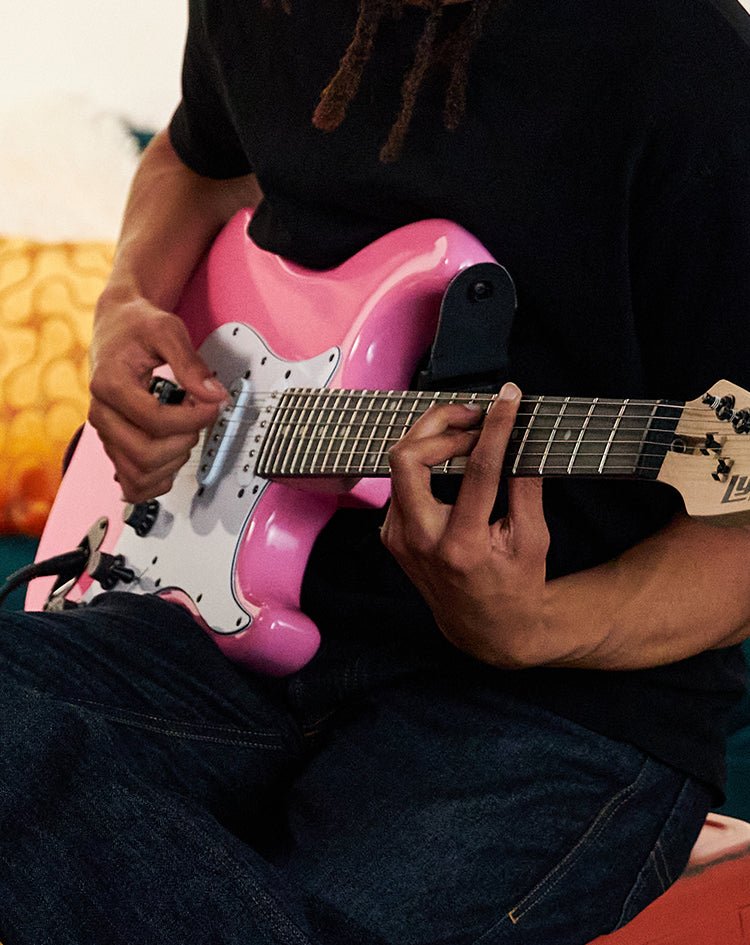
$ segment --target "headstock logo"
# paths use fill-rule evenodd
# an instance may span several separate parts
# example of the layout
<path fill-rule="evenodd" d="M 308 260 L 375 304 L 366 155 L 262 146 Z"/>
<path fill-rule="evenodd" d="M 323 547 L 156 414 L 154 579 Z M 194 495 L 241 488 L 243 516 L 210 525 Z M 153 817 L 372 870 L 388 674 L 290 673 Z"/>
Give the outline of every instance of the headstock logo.
<path fill-rule="evenodd" d="M 750 477 L 733 475 L 730 479 L 724 495 L 721 501 L 723 504 L 750 500 Z"/>

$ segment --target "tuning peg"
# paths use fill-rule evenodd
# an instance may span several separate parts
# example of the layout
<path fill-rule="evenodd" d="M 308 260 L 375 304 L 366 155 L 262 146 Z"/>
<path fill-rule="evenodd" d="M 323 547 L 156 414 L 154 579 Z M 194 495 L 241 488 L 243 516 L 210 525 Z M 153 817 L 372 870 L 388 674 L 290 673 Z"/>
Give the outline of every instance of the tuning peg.
<path fill-rule="evenodd" d="M 722 449 L 722 445 L 715 437 L 713 433 L 707 433 L 705 439 L 704 445 L 701 449 L 702 455 L 709 455 L 709 452 L 717 452 Z"/>
<path fill-rule="evenodd" d="M 712 475 L 713 479 L 719 482 L 726 482 L 734 462 L 732 459 L 720 458 L 717 464 L 716 470 Z"/>
<path fill-rule="evenodd" d="M 732 418 L 732 424 L 737 434 L 745 434 L 750 433 L 750 409 L 745 408 L 745 409 L 735 412 Z"/>

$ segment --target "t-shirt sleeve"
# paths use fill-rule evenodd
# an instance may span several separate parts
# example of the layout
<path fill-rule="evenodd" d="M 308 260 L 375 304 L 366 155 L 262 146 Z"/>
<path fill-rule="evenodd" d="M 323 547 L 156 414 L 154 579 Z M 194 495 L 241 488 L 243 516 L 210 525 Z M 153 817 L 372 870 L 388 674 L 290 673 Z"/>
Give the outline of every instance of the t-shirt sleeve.
<path fill-rule="evenodd" d="M 205 19 L 204 4 L 198 0 L 190 0 L 188 30 L 182 70 L 182 98 L 171 119 L 168 130 L 171 142 L 180 159 L 189 167 L 201 175 L 217 179 L 225 179 L 250 173 L 252 169 L 235 128 L 227 102 L 219 63 L 212 46 Z"/>

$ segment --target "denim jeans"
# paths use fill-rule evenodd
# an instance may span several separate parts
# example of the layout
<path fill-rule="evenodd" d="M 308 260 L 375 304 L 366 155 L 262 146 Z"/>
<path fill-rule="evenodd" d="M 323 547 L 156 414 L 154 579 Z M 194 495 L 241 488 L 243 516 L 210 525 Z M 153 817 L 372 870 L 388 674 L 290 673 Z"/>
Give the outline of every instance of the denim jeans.
<path fill-rule="evenodd" d="M 504 693 L 492 670 L 439 646 L 434 651 L 388 639 L 380 646 L 342 634 L 326 641 L 311 665 L 284 680 L 257 677 L 229 663 L 183 611 L 162 601 L 112 593 L 86 608 L 58 615 L 8 614 L 0 618 L 0 937 L 4 945 L 272 945 L 505 945 L 580 945 L 627 922 L 681 872 L 710 803 L 708 790 L 626 744 L 619 744 Z"/>

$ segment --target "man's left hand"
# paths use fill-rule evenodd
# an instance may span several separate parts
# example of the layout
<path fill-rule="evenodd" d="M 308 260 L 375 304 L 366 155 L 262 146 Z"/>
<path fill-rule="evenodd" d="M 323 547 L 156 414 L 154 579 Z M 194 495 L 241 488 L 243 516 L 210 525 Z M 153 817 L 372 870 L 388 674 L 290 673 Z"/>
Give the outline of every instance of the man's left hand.
<path fill-rule="evenodd" d="M 425 598 L 443 634 L 458 648 L 489 664 L 515 669 L 544 662 L 546 629 L 545 610 L 545 564 L 550 537 L 542 510 L 542 478 L 508 478 L 508 512 L 505 518 L 489 523 L 500 482 L 503 462 L 522 395 L 514 384 L 505 384 L 481 423 L 482 410 L 457 404 L 431 407 L 390 451 L 392 499 L 381 534 L 384 543 Z M 437 501 L 430 490 L 431 469 L 456 456 L 469 456 L 457 500 L 453 506 Z"/>

